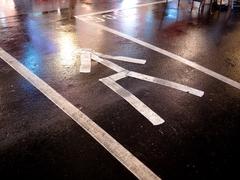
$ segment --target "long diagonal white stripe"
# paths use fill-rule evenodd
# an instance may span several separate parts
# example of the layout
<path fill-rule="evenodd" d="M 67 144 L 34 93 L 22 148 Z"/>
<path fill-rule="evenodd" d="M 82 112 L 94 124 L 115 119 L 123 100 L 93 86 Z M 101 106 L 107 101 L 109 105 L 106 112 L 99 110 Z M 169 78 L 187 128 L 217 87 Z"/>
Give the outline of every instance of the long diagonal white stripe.
<path fill-rule="evenodd" d="M 127 90 L 125 89 L 109 77 L 108 77 L 100 79 L 101 83 L 102 82 L 108 87 L 124 99 L 130 104 L 140 113 L 145 117 L 154 125 L 158 125 L 164 123 L 164 120 L 157 114 L 153 111 L 146 105 L 140 100 L 135 96 Z"/>
<path fill-rule="evenodd" d="M 131 77 L 145 81 L 146 81 L 158 84 L 172 88 L 185 92 L 189 93 L 196 96 L 202 97 L 204 94 L 204 92 L 200 90 L 189 87 L 181 84 L 166 80 L 159 78 L 158 78 L 143 74 L 131 71 L 129 71 L 127 75 L 127 76 Z"/>
<path fill-rule="evenodd" d="M 150 179 L 156 180 L 161 179 L 146 166 L 131 153 L 119 143 L 111 136 L 100 127 L 87 116 L 62 96 L 46 83 L 34 74 L 29 70 L 22 64 L 9 54 L 0 47 L 0 58 L 13 68 L 27 80 L 35 87 L 40 91 L 50 100 L 69 116 L 98 142 L 109 152 L 120 162 L 131 172 L 139 179 Z"/>
<path fill-rule="evenodd" d="M 95 23 L 82 20 L 84 22 L 95 27 L 111 33 L 121 37 L 129 40 L 145 47 L 164 55 L 169 57 L 175 60 L 187 65 L 204 73 L 221 81 L 227 84 L 240 90 L 240 83 L 222 75 L 213 71 L 198 64 L 180 56 L 168 51 L 155 46 L 151 44 L 138 39 L 134 37 L 128 35 L 121 32 L 107 27 L 100 24 Z M 75 17 L 81 20 L 81 18 Z"/>

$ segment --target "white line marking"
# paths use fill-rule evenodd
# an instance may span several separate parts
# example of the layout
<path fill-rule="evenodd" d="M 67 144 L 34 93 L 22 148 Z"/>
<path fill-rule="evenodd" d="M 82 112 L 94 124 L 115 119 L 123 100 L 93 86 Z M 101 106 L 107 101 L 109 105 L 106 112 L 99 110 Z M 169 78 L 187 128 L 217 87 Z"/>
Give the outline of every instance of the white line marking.
<path fill-rule="evenodd" d="M 146 105 L 140 100 L 135 96 L 127 90 L 125 89 L 109 77 L 105 77 L 107 78 L 103 78 L 99 80 L 124 99 L 130 104 L 140 113 L 145 117 L 154 125 L 158 125 L 164 123 L 164 120 L 157 114 L 153 111 Z"/>
<path fill-rule="evenodd" d="M 204 95 L 204 92 L 197 89 L 193 88 L 177 83 L 167 80 L 162 79 L 160 78 L 154 77 L 136 72 L 132 71 L 129 71 L 121 67 L 114 63 L 104 59 L 98 57 L 97 55 L 93 54 L 92 57 L 92 59 L 115 71 L 118 72 L 118 73 L 108 77 L 110 77 L 115 81 L 119 80 L 128 76 L 131 77 L 142 80 L 158 84 L 172 88 L 194 95 L 201 97 Z"/>
<path fill-rule="evenodd" d="M 91 52 L 87 51 L 82 51 L 80 54 L 80 62 L 81 60 L 80 65 L 80 72 L 85 73 L 90 73 L 91 71 Z"/>
<path fill-rule="evenodd" d="M 96 55 L 102 58 L 110 59 L 115 60 L 127 62 L 139 64 L 145 64 L 146 62 L 146 60 L 142 59 L 133 58 L 121 56 L 115 56 L 107 55 L 96 52 L 94 52 Z"/>
<path fill-rule="evenodd" d="M 173 53 L 169 52 L 168 51 L 155 46 L 151 44 L 138 39 L 123 33 L 113 29 L 107 27 L 96 23 L 83 21 L 84 22 L 88 24 L 116 35 L 129 40 L 145 47 L 162 54 L 182 63 L 187 65 L 200 71 L 223 82 L 240 90 L 240 83 L 222 75 L 215 72 L 196 63 L 186 59 L 180 56 Z M 81 20 L 80 18 L 76 17 L 77 18 Z"/>
<path fill-rule="evenodd" d="M 159 78 L 154 77 L 139 73 L 131 71 L 128 71 L 130 72 L 126 75 L 137 79 L 138 79 L 142 80 L 159 84 L 165 86 L 169 87 L 185 92 L 201 97 L 204 95 L 204 92 L 187 86 L 181 84 L 166 80 Z"/>
<path fill-rule="evenodd" d="M 117 11 L 121 11 L 130 9 L 142 7 L 152 5 L 164 3 L 173 1 L 171 0 L 167 1 L 165 0 L 164 1 L 160 1 L 149 3 L 139 4 L 126 8 L 120 8 L 110 9 L 108 10 L 95 12 L 81 15 L 77 15 L 76 17 L 83 17 L 97 15 L 102 14 L 109 13 Z"/>
<path fill-rule="evenodd" d="M 126 78 L 129 71 L 127 70 L 123 71 L 112 75 L 110 76 L 107 77 L 110 78 L 115 81 L 117 81 L 121 79 Z"/>
<path fill-rule="evenodd" d="M 92 60 L 93 60 L 100 63 L 105 66 L 117 72 L 121 72 L 127 70 L 110 61 L 103 59 L 99 57 L 94 54 L 92 54 L 92 58 L 91 56 Z"/>
<path fill-rule="evenodd" d="M 19 73 L 35 87 L 40 91 L 56 105 L 68 115 L 79 125 L 87 132 L 98 142 L 109 152 L 120 162 L 131 172 L 139 179 L 156 179 L 154 180 L 161 179 L 155 174 L 147 167 L 132 154 L 112 137 L 94 122 L 87 116 L 62 96 L 58 93 L 46 83 L 34 74 L 29 70 L 22 64 L 9 54 L 0 47 L 0 58 L 4 61 Z"/>

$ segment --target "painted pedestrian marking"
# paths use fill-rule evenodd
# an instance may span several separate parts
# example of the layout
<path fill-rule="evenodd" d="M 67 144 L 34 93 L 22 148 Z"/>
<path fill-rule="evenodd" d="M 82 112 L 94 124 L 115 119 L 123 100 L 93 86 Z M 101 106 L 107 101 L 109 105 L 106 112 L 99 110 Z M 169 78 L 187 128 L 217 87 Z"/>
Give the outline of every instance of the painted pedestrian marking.
<path fill-rule="evenodd" d="M 91 53 L 88 51 L 82 50 L 81 54 L 80 55 L 81 64 L 80 65 L 80 72 L 85 73 L 90 73 L 91 71 Z"/>
<path fill-rule="evenodd" d="M 159 177 L 137 158 L 109 134 L 105 131 L 86 115 L 62 96 L 45 82 L 33 73 L 22 64 L 16 59 L 0 47 L 0 58 L 15 70 L 37 89 L 57 106 L 64 112 L 90 135 L 101 145 L 114 157 L 132 173 L 139 179 L 158 180 L 162 179 Z"/>
<path fill-rule="evenodd" d="M 104 78 L 100 79 L 100 81 L 116 93 L 129 103 L 131 105 L 140 113 L 146 118 L 154 125 L 159 125 L 165 122 L 164 121 L 158 114 L 157 114 L 146 105 L 140 100 L 135 96 L 127 90 L 121 86 L 115 81 L 109 77 Z"/>
<path fill-rule="evenodd" d="M 194 62 L 166 50 L 153 45 L 149 43 L 136 38 L 116 30 L 105 26 L 103 25 L 88 21 L 88 20 L 80 18 L 77 16 L 75 16 L 75 17 L 84 22 L 96 28 L 100 29 L 118 36 L 133 42 L 147 48 L 164 55 L 172 59 L 173 60 L 180 62 L 195 69 L 199 70 L 199 71 L 208 75 L 231 86 L 236 88 L 240 90 L 240 83 L 231 79 L 216 72 Z"/>
<path fill-rule="evenodd" d="M 147 61 L 143 59 L 129 58 L 131 57 L 116 56 L 106 55 L 99 53 L 95 52 L 95 54 L 99 57 L 109 59 L 118 61 L 122 61 L 131 63 L 140 64 L 145 64 L 146 62 Z"/>
<path fill-rule="evenodd" d="M 89 16 L 88 17 L 95 15 L 97 15 L 109 13 L 122 11 L 136 8 L 145 7 L 147 6 L 160 4 L 170 2 L 173 0 L 162 0 L 164 1 L 159 1 L 147 3 L 132 5 L 134 6 L 120 8 L 110 9 L 108 10 L 95 12 L 81 15 L 78 15 L 79 19 L 81 16 L 81 18 Z M 107 19 L 111 18 L 112 19 L 115 19 L 111 17 L 113 16 L 110 16 L 106 15 L 105 18 Z"/>
<path fill-rule="evenodd" d="M 146 60 L 140 59 L 128 58 L 130 57 L 117 56 L 105 55 L 94 51 L 89 49 L 85 50 L 81 50 L 77 51 L 80 53 L 80 58 L 82 54 L 87 52 L 85 51 L 89 51 L 89 54 L 91 54 L 91 59 L 117 72 L 117 73 L 107 77 L 100 79 L 99 80 L 108 87 L 120 96 L 125 100 L 140 113 L 154 125 L 159 125 L 165 122 L 163 118 L 162 118 L 145 104 L 130 92 L 118 84 L 117 81 L 124 78 L 129 77 L 162 85 L 171 88 L 185 92 L 196 96 L 201 97 L 204 95 L 204 91 L 199 90 L 174 82 L 151 76 L 144 74 L 128 70 L 108 60 L 101 58 L 103 57 L 116 60 L 120 60 L 126 62 L 130 62 L 128 61 L 129 59 L 131 64 L 132 63 L 142 64 L 146 63 Z M 137 62 L 139 61 L 140 63 Z"/>

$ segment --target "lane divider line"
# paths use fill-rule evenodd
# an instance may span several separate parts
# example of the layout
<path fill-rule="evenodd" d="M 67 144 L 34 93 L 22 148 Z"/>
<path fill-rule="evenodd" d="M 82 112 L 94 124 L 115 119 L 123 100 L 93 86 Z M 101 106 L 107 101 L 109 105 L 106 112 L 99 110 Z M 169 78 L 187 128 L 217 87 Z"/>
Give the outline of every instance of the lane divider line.
<path fill-rule="evenodd" d="M 159 1 L 148 3 L 138 4 L 130 7 L 124 8 L 118 8 L 112 9 L 101 11 L 91 13 L 80 15 L 75 16 L 77 17 L 83 17 L 96 15 L 109 13 L 113 12 L 126 10 L 136 8 L 147 6 L 159 4 L 164 3 L 170 2 L 173 0 L 162 0 L 164 1 Z"/>
<path fill-rule="evenodd" d="M 15 70 L 22 76 L 42 93 L 50 100 L 70 117 L 99 143 L 113 156 L 121 163 L 131 172 L 139 179 L 159 180 L 160 178 L 145 165 L 130 152 L 125 148 L 110 135 L 105 131 L 86 115 L 73 105 L 66 99 L 57 92 L 45 82 L 29 70 L 22 64 L 16 59 L 0 47 L 0 58 Z"/>
<path fill-rule="evenodd" d="M 154 126 L 159 125 L 165 122 L 160 116 L 153 111 L 146 105 L 140 100 L 130 92 L 121 86 L 116 82 L 112 79 L 108 77 L 100 79 L 100 81 L 116 93 L 124 99 L 140 113 L 151 122 Z"/>
<path fill-rule="evenodd" d="M 222 75 L 200 65 L 187 59 L 168 51 L 161 48 L 155 46 L 151 44 L 138 39 L 129 35 L 125 34 L 121 32 L 105 26 L 103 25 L 87 21 L 81 19 L 76 16 L 76 18 L 77 18 L 85 23 L 95 27 L 113 34 L 131 41 L 142 46 L 147 48 L 164 55 L 171 58 L 172 59 L 182 63 L 200 71 L 201 72 L 206 74 L 227 84 L 240 90 L 240 83 Z"/>

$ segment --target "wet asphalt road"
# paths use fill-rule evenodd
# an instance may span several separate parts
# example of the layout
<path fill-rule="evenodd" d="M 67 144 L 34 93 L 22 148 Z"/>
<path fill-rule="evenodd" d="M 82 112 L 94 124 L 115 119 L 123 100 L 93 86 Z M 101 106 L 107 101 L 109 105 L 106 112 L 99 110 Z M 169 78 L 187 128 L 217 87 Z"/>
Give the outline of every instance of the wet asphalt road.
<path fill-rule="evenodd" d="M 128 40 L 98 29 L 74 18 L 70 15 L 77 15 L 114 8 L 125 7 L 135 3 L 146 3 L 146 1 L 81 1 L 71 2 L 74 9 L 69 11 L 69 1 L 10 1 L 0 0 L 0 46 L 17 59 L 77 107 L 131 152 L 159 176 L 165 180 L 181 179 L 239 179 L 238 165 L 239 159 L 239 148 L 240 90 L 213 78 L 197 70 Z M 0 59 L 0 170 L 1 178 L 46 179 L 58 178 L 63 179 L 136 179 L 133 175 L 70 118 L 20 75 Z M 210 14 L 206 11 L 198 17 L 197 8 L 190 14 L 188 1 L 182 1 L 178 10 L 175 1 L 167 4 L 161 4 L 122 11 L 121 14 L 107 13 L 117 18 L 107 18 L 101 15 L 93 16 L 92 21 L 132 36 L 179 55 L 236 81 L 240 83 L 240 15 L 217 11 Z M 115 62 L 127 69 L 173 81 L 205 91 L 204 97 L 198 97 L 159 85 L 130 78 L 121 79 L 119 83 L 140 99 L 165 120 L 164 124 L 154 127 L 150 122 L 119 96 L 98 80 L 113 74 L 113 71 L 97 63 L 92 63 L 92 69 L 90 74 L 80 74 L 76 61 L 77 57 L 75 53 L 77 48 L 90 48 L 102 53 L 147 59 L 147 63 L 143 66 L 121 62 Z"/>

